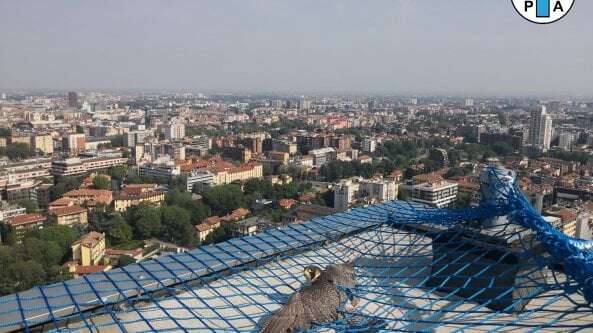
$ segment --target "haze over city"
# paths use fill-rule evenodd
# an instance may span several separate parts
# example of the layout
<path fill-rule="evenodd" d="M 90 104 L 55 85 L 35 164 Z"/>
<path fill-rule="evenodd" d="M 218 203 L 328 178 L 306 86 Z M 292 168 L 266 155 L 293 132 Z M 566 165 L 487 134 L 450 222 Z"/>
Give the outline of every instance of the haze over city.
<path fill-rule="evenodd" d="M 106 90 L 129 89 L 202 91 L 209 92 L 263 92 L 314 93 L 327 92 L 485 95 L 591 95 L 589 88 L 593 85 L 593 68 L 588 58 L 593 52 L 593 23 L 589 16 L 593 9 L 592 1 L 577 1 L 572 12 L 561 21 L 549 26 L 531 24 L 519 17 L 507 0 L 414 1 L 408 0 L 372 1 L 285 1 L 269 0 L 247 1 L 176 1 L 173 6 L 168 2 L 148 0 L 114 1 L 21 1 L 0 1 L 0 88 Z"/>
<path fill-rule="evenodd" d="M 33 332 L 185 332 L 240 333 L 335 332 L 584 332 L 593 329 L 593 22 L 592 0 L 174 0 L 51 0 L 0 0 L 0 333 Z"/>

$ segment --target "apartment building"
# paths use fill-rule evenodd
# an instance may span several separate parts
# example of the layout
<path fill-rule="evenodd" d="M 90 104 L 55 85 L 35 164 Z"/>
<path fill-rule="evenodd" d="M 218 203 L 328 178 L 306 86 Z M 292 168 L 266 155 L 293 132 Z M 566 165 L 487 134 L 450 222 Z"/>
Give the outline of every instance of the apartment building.
<path fill-rule="evenodd" d="M 106 244 L 105 239 L 105 234 L 92 231 L 79 238 L 71 247 L 72 249 L 73 260 L 79 263 L 79 265 L 86 266 L 99 265 L 105 255 Z"/>
<path fill-rule="evenodd" d="M 18 215 L 7 218 L 4 223 L 12 227 L 17 236 L 17 240 L 20 242 L 27 231 L 37 229 L 42 229 L 46 221 L 46 217 L 38 214 L 25 214 L 21 215 Z"/>
<path fill-rule="evenodd" d="M 31 136 L 31 144 L 30 142 L 31 147 L 37 151 L 40 151 L 44 153 L 49 155 L 53 154 L 54 150 L 54 144 L 52 136 L 49 134 L 39 134 Z"/>
<path fill-rule="evenodd" d="M 239 166 L 235 166 L 229 163 L 219 163 L 214 167 L 209 170 L 214 174 L 214 185 L 228 184 L 237 181 L 244 181 L 255 178 L 263 178 L 263 165 L 259 163 L 255 163 L 251 162 Z"/>
<path fill-rule="evenodd" d="M 81 207 L 77 205 L 73 205 L 75 206 L 64 207 L 52 209 L 49 213 L 56 218 L 56 224 L 60 225 L 71 226 L 86 226 L 88 223 L 88 216 L 87 209 Z"/>
<path fill-rule="evenodd" d="M 449 207 L 454 203 L 457 197 L 458 189 L 458 184 L 442 180 L 437 180 L 435 181 L 431 181 L 414 184 L 407 184 L 402 187 L 411 195 L 411 200 L 417 202 L 440 208 Z"/>
<path fill-rule="evenodd" d="M 196 169 L 198 170 L 193 170 L 187 175 L 186 182 L 186 187 L 189 192 L 195 191 L 199 193 L 205 191 L 213 185 L 215 180 L 215 174 L 211 172 L 207 169 Z"/>
<path fill-rule="evenodd" d="M 126 158 L 114 156 L 114 157 L 79 158 L 78 157 L 52 161 L 50 174 L 56 177 L 67 176 L 73 176 L 82 175 L 88 172 L 107 169 L 113 166 L 121 165 L 127 163 L 128 159 Z"/>
<path fill-rule="evenodd" d="M 69 191 L 63 194 L 63 199 L 70 199 L 74 204 L 84 206 L 93 206 L 97 204 L 101 204 L 106 206 L 110 205 L 113 200 L 113 196 L 112 191 L 107 190 L 85 189 L 77 189 Z"/>
<path fill-rule="evenodd" d="M 398 184 L 394 181 L 386 179 L 371 179 L 353 178 L 344 180 L 334 185 L 332 189 L 334 196 L 334 208 L 339 211 L 347 210 L 351 205 L 356 203 L 369 204 L 377 203 L 396 199 L 398 192 Z"/>
<path fill-rule="evenodd" d="M 150 163 L 139 166 L 139 175 L 145 177 L 164 178 L 162 179 L 170 180 L 180 175 L 181 175 L 181 170 L 179 165 L 176 165 L 174 161 L 168 156 L 163 156 Z"/>
<path fill-rule="evenodd" d="M 120 212 L 124 212 L 130 207 L 146 202 L 158 205 L 165 201 L 165 192 L 163 191 L 156 190 L 158 184 L 129 184 L 121 190 L 119 194 L 114 199 L 114 210 Z"/>

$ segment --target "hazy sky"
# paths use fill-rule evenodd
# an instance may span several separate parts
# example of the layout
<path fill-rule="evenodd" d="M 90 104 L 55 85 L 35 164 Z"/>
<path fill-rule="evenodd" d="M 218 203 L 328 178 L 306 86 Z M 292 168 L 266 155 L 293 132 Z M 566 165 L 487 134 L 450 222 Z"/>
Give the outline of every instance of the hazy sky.
<path fill-rule="evenodd" d="M 235 0 L 35 0 L 0 0 L 0 88 L 115 89 L 181 89 L 211 91 L 290 92 L 298 93 L 329 92 L 441 93 L 482 95 L 499 94 L 593 94 L 593 0 L 577 0 L 571 13 L 560 22 L 543 26 L 530 23 L 519 17 L 508 0 Z"/>

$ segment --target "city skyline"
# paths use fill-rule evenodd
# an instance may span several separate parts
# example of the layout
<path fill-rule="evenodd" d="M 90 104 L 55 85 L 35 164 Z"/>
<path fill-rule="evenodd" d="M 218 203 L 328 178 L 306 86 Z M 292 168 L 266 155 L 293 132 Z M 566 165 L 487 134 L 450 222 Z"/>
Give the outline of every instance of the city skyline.
<path fill-rule="evenodd" d="M 478 96 L 591 96 L 587 88 L 593 85 L 593 69 L 586 61 L 586 55 L 593 51 L 593 41 L 586 37 L 593 33 L 593 26 L 586 16 L 593 4 L 580 1 L 566 18 L 550 26 L 540 26 L 528 23 L 518 16 L 508 1 L 457 1 L 455 7 L 440 3 L 408 1 L 377 1 L 361 7 L 356 2 L 330 1 L 321 4 L 310 2 L 181 2 L 174 8 L 152 1 L 134 2 L 75 3 L 60 0 L 49 4 L 26 1 L 0 3 L 0 48 L 4 50 L 0 55 L 0 89 L 116 90 L 233 92 L 264 93 L 367 93 Z"/>

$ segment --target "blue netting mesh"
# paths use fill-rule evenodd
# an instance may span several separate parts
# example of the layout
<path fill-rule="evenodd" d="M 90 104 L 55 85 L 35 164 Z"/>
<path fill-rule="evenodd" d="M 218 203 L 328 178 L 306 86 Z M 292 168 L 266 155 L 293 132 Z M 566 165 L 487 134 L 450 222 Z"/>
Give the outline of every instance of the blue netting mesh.
<path fill-rule="evenodd" d="M 592 297 L 593 267 L 591 260 L 591 242 L 570 238 L 550 226 L 531 206 L 514 184 L 512 175 L 492 167 L 483 172 L 482 203 L 479 207 L 455 210 L 436 209 L 417 204 L 399 201 L 361 208 L 269 231 L 255 236 L 236 239 L 213 246 L 205 246 L 186 253 L 173 255 L 115 270 L 7 296 L 0 299 L 0 331 L 43 329 L 57 331 L 84 330 L 117 332 L 162 331 L 197 331 L 204 332 L 257 331 L 261 320 L 278 309 L 305 282 L 301 271 L 306 265 L 315 264 L 319 266 L 356 259 L 357 286 L 351 293 L 362 301 L 353 312 L 344 311 L 344 320 L 316 327 L 315 331 L 331 328 L 337 331 L 364 331 L 373 326 L 390 331 L 416 332 L 421 331 L 583 331 L 593 329 Z M 349 316 L 365 317 L 356 327 L 347 325 Z"/>

